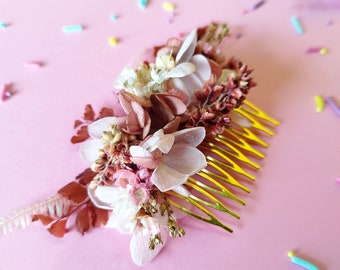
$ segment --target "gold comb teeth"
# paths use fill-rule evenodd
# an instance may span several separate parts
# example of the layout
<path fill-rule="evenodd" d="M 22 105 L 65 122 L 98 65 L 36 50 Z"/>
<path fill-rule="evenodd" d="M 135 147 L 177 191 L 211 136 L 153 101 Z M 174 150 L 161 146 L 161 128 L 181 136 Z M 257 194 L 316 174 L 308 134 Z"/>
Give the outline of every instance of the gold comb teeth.
<path fill-rule="evenodd" d="M 238 219 L 240 218 L 239 214 L 227 207 L 227 202 L 223 202 L 217 197 L 223 197 L 234 201 L 242 205 L 246 204 L 244 200 L 235 195 L 231 188 L 235 188 L 250 194 L 250 189 L 241 183 L 237 179 L 246 179 L 254 181 L 255 177 L 244 168 L 248 167 L 256 170 L 260 169 L 260 165 L 253 161 L 252 158 L 258 159 L 262 159 L 266 156 L 254 147 L 268 147 L 268 143 L 261 139 L 263 133 L 272 137 L 276 134 L 270 128 L 279 125 L 279 122 L 269 116 L 249 101 L 245 101 L 242 106 L 233 111 L 243 117 L 250 123 L 246 126 L 242 126 L 236 122 L 237 127 L 229 129 L 225 128 L 223 133 L 215 136 L 207 136 L 199 147 L 206 156 L 208 166 L 193 176 L 189 178 L 185 186 L 190 190 L 194 190 L 196 195 L 191 194 L 187 197 L 171 191 L 168 194 L 190 204 L 206 216 L 196 212 L 182 205 L 177 201 L 169 199 L 172 205 L 184 212 L 192 216 L 201 220 L 220 227 L 230 232 L 234 232 L 231 228 L 217 218 L 209 208 L 224 212 Z"/>

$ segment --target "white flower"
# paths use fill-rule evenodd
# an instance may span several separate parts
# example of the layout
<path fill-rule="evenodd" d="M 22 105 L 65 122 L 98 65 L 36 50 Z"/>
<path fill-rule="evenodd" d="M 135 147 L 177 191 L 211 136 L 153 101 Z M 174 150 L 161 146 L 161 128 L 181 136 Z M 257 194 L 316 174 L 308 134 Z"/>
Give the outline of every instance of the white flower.
<path fill-rule="evenodd" d="M 111 214 L 106 226 L 110 228 L 116 228 L 120 232 L 126 234 L 132 234 L 135 228 L 136 224 L 136 215 L 140 209 L 141 205 L 137 205 L 131 200 L 131 196 L 128 188 L 124 188 L 116 186 L 97 186 L 93 183 L 91 183 L 88 188 L 88 193 L 91 200 L 97 207 L 103 209 L 112 210 Z"/>
<path fill-rule="evenodd" d="M 198 172 L 207 165 L 204 154 L 195 147 L 201 143 L 205 137 L 205 129 L 202 127 L 195 127 L 182 130 L 169 134 L 164 134 L 162 130 L 157 131 L 152 137 L 145 141 L 142 145 L 130 147 L 131 160 L 136 164 L 146 168 L 154 169 L 150 180 L 160 191 L 164 192 L 169 190 L 178 188 L 187 181 L 188 177 Z"/>
<path fill-rule="evenodd" d="M 176 65 L 181 65 L 182 63 L 191 64 L 195 66 L 195 71 L 187 76 L 177 77 L 173 76 L 169 83 L 171 87 L 178 89 L 182 91 L 191 98 L 193 98 L 194 91 L 203 87 L 205 81 L 209 80 L 211 75 L 211 68 L 209 63 L 206 57 L 201 54 L 194 55 L 197 43 L 197 30 L 194 30 L 187 36 L 178 52 L 175 59 Z"/>
<path fill-rule="evenodd" d="M 133 234 L 130 243 L 130 250 L 133 261 L 138 265 L 144 265 L 150 262 L 160 251 L 166 242 L 168 235 L 166 228 L 167 222 L 167 215 L 161 215 L 160 210 L 153 216 L 144 216 L 138 217 L 136 216 L 141 207 L 133 203 L 131 199 L 131 195 L 128 188 L 117 187 L 113 186 L 97 186 L 93 181 L 88 188 L 88 194 L 94 204 L 99 208 L 110 210 L 112 210 L 110 217 L 106 225 L 106 227 L 118 229 L 120 233 L 129 234 Z M 156 245 L 154 249 L 150 249 L 149 246 L 150 236 L 160 235 L 163 243 Z"/>

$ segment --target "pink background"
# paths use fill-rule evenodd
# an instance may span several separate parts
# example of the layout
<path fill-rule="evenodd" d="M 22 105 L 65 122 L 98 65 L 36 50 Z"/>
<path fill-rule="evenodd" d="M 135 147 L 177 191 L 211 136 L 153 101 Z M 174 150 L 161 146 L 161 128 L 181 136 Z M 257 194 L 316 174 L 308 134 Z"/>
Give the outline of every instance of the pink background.
<path fill-rule="evenodd" d="M 340 10 L 327 9 L 322 11 L 305 8 L 293 9 L 297 1 L 269 1 L 256 11 L 243 15 L 243 9 L 249 9 L 256 0 L 175 1 L 177 13 L 172 24 L 168 23 L 169 13 L 162 9 L 162 1 L 152 0 L 144 11 L 139 8 L 136 0 L 123 1 L 41 0 L 30 1 L 0 0 L 0 20 L 11 24 L 5 29 L 0 29 L 0 83 L 11 83 L 18 93 L 5 103 L 0 104 L 0 217 L 6 216 L 17 209 L 29 206 L 50 196 L 87 166 L 78 156 L 78 146 L 71 145 L 69 139 L 73 134 L 73 121 L 82 115 L 85 104 L 90 103 L 97 109 L 103 106 L 112 106 L 116 101 L 112 93 L 114 78 L 146 47 L 161 44 L 168 38 L 214 21 L 229 23 L 232 35 L 225 45 L 225 53 L 229 56 L 237 56 L 256 70 L 253 74 L 258 84 L 248 99 L 281 122 L 275 137 L 268 140 L 270 144 L 255 183 L 250 183 L 251 195 L 242 195 L 248 206 L 236 208 L 242 219 L 237 221 L 227 216 L 227 220 L 235 232 L 230 234 L 189 217 L 182 221 L 187 233 L 184 238 L 170 240 L 161 253 L 146 269 L 302 269 L 290 262 L 286 252 L 293 249 L 300 256 L 311 261 L 323 269 L 340 270 L 340 185 L 335 181 L 340 175 L 340 119 L 328 108 L 319 113 L 315 112 L 314 96 L 318 94 L 323 96 L 332 95 L 340 106 L 339 78 L 340 62 Z M 20 229 L 0 239 L 0 269 L 140 269 L 131 262 L 129 251 L 129 237 L 114 230 L 102 229 L 92 231 L 84 237 L 75 231 L 60 239 L 54 238 L 38 223 L 24 230 Z M 308 55 L 303 52 L 311 46 L 325 46 L 330 50 L 328 55 Z M 297 35 L 290 21 L 292 14 L 300 17 L 305 30 L 302 36 Z M 83 32 L 67 34 L 62 33 L 62 25 L 81 24 L 86 27 Z M 25 61 L 42 61 L 46 66 L 37 70 L 22 66 Z M 110 35 L 120 39 L 118 46 L 110 47 L 107 40 Z M 112 12 L 119 16 L 116 21 L 109 20 Z M 242 33 L 241 38 L 235 39 L 236 33 Z M 333 25 L 327 26 L 329 20 L 333 21 Z"/>

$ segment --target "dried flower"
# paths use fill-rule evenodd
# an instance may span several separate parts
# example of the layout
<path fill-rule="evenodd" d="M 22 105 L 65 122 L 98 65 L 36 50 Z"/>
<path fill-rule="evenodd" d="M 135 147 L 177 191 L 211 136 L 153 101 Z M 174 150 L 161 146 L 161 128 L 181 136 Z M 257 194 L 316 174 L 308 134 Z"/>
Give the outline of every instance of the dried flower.
<path fill-rule="evenodd" d="M 196 173 L 206 166 L 205 156 L 198 149 L 194 148 L 201 143 L 205 136 L 205 130 L 200 127 L 196 128 L 193 128 L 181 130 L 170 134 L 164 134 L 162 130 L 155 132 L 152 137 L 151 137 L 138 146 L 130 146 L 131 161 L 140 166 L 154 169 L 151 177 L 151 181 L 160 191 L 164 192 L 168 190 L 176 188 L 185 183 L 188 177 L 189 176 Z"/>

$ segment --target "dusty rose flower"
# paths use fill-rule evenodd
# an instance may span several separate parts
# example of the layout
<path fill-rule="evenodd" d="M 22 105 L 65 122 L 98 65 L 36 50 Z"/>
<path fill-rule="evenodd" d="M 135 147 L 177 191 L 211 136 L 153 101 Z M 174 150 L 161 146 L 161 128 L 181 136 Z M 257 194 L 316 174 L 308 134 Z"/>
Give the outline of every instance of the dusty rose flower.
<path fill-rule="evenodd" d="M 155 94 L 151 95 L 150 99 L 152 106 L 150 113 L 151 121 L 151 130 L 152 132 L 163 128 L 165 133 L 171 133 L 177 131 L 180 123 L 180 115 L 182 115 L 186 112 L 187 106 L 177 97 L 172 95 L 166 94 Z"/>
<path fill-rule="evenodd" d="M 119 94 L 119 100 L 121 105 L 123 109 L 127 115 L 125 125 L 121 125 L 122 130 L 123 130 L 129 134 L 142 134 L 143 138 L 149 133 L 151 122 L 150 116 L 145 108 L 152 106 L 149 102 L 132 94 L 122 90 Z"/>

